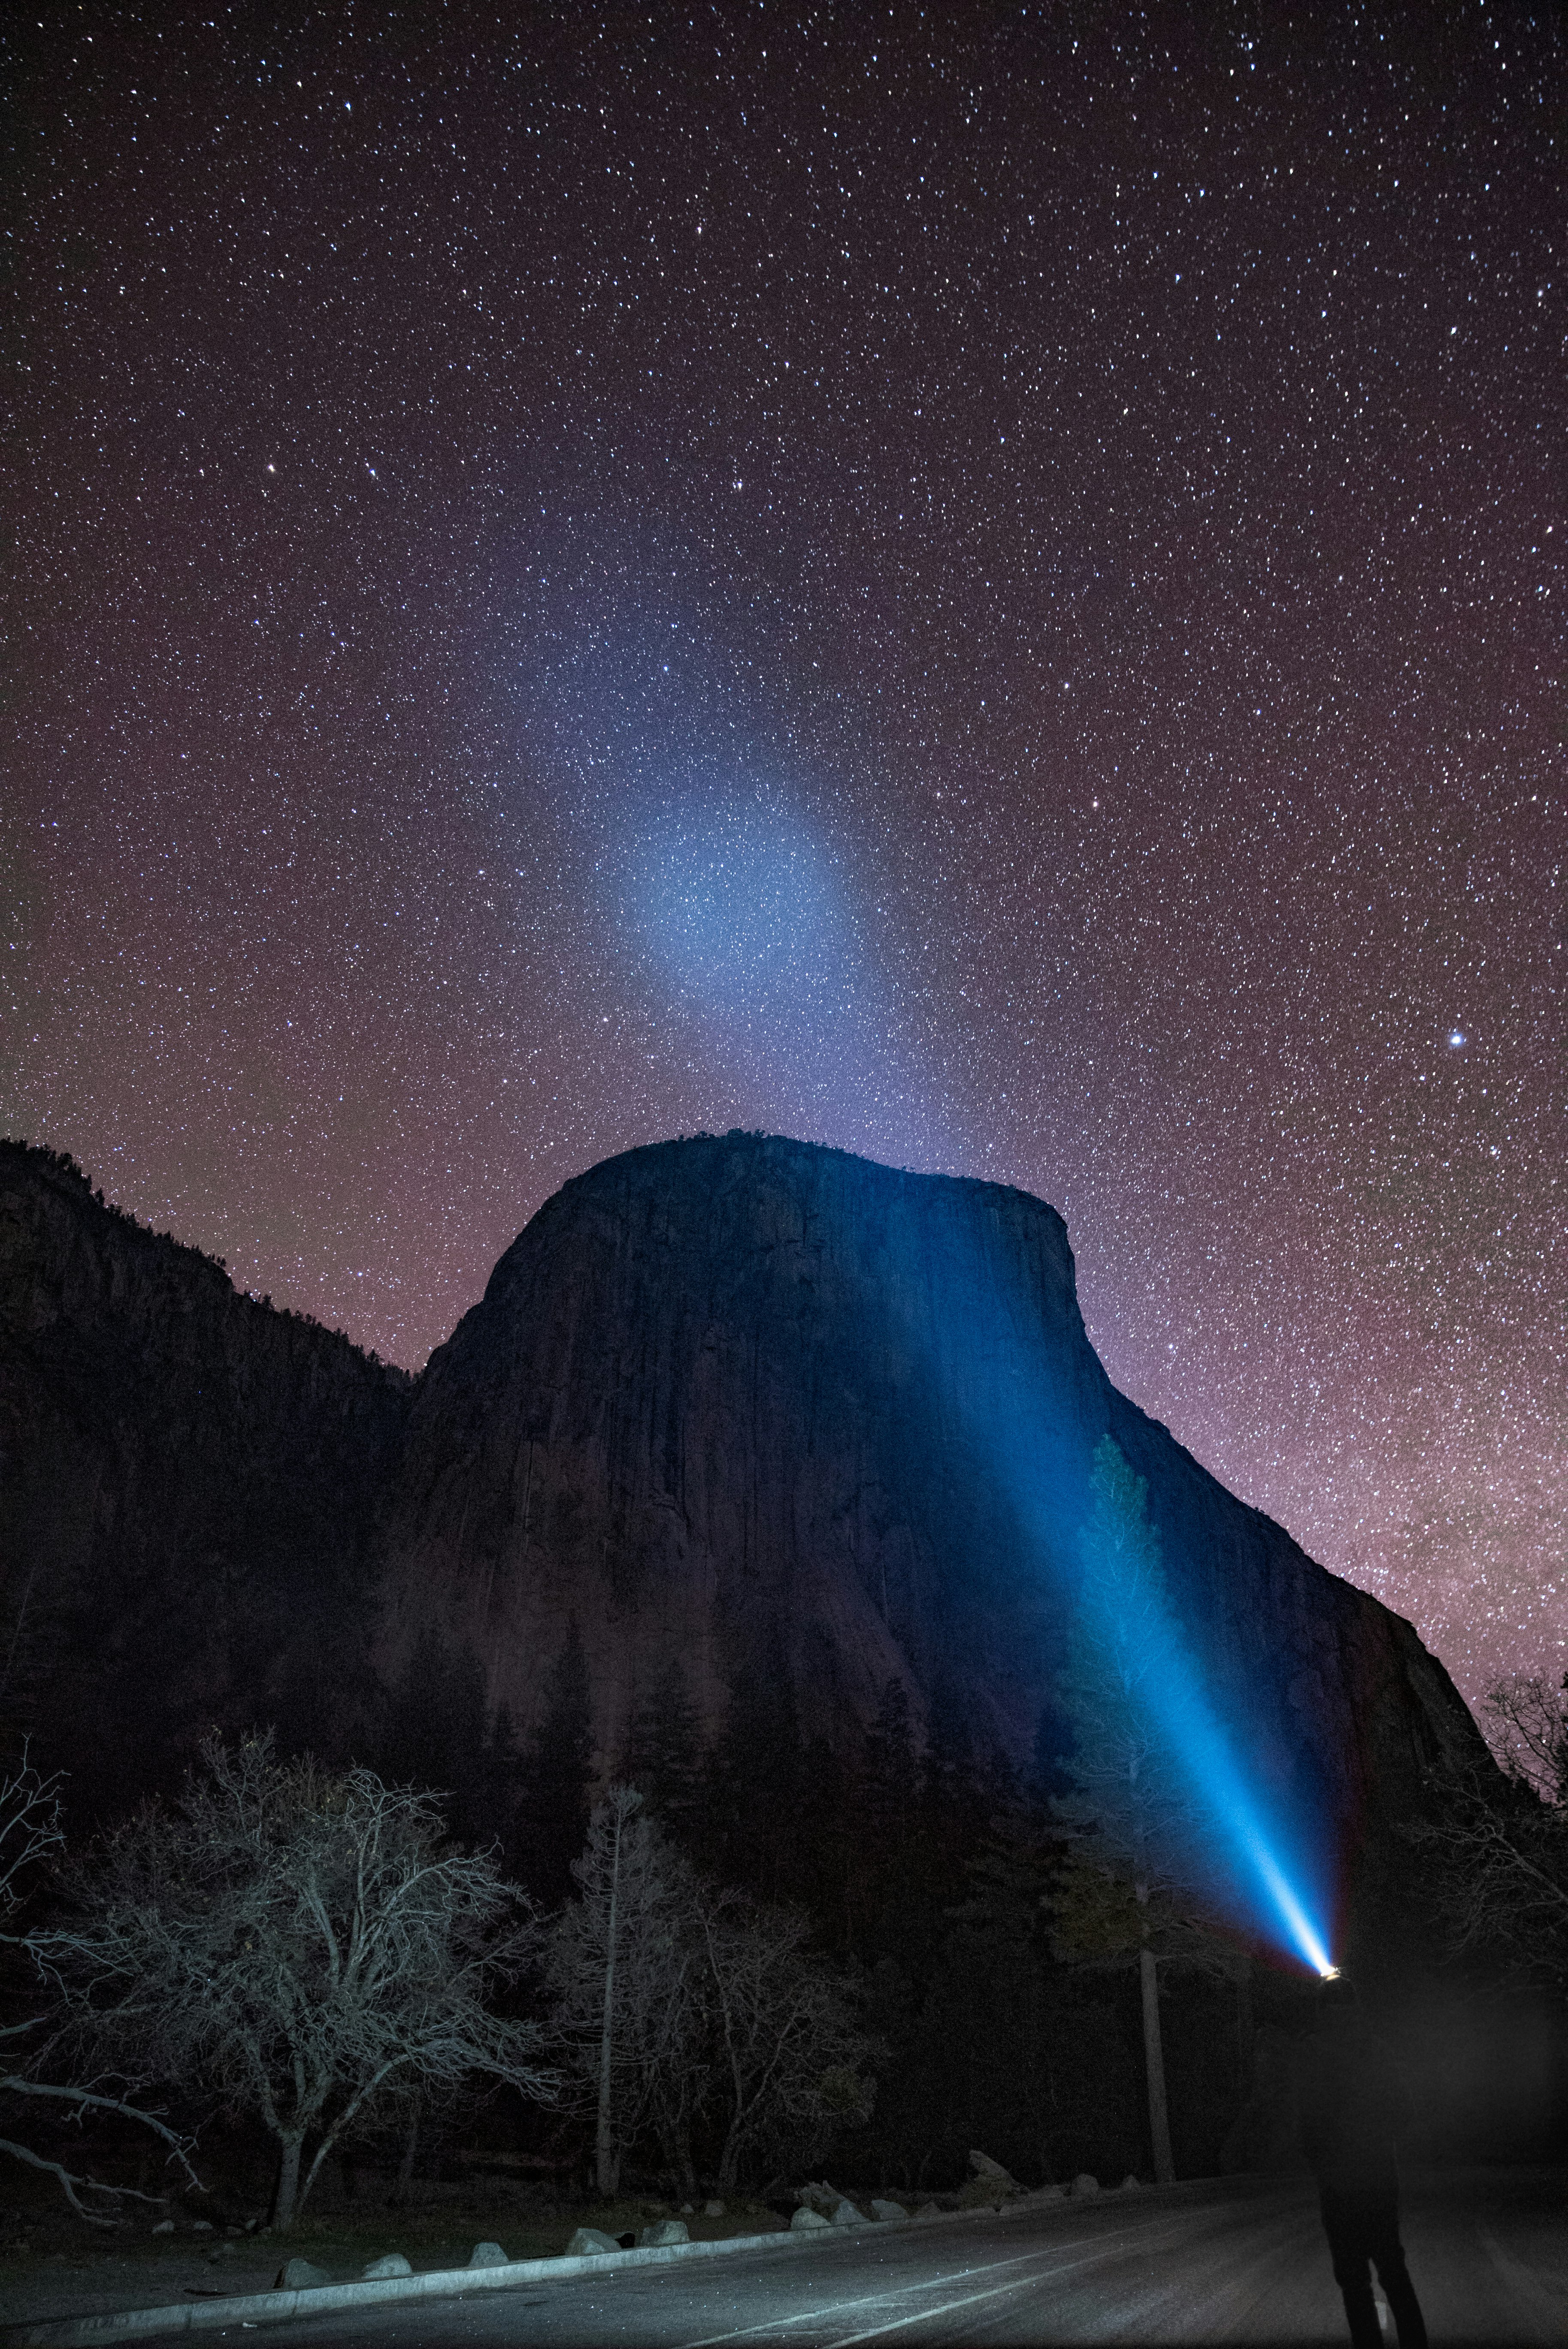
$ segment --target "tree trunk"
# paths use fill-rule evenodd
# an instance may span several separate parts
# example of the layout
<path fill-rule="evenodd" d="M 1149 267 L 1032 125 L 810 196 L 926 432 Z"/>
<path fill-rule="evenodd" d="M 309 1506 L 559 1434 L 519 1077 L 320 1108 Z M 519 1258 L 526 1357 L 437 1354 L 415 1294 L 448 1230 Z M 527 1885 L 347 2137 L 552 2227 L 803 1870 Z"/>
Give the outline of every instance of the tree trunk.
<path fill-rule="evenodd" d="M 595 2149 L 597 2190 L 602 2198 L 609 2199 L 615 2189 L 619 2164 L 614 2158 L 612 2108 L 614 2006 L 618 1915 L 618 1887 L 623 1820 L 616 1816 L 608 1917 L 604 1996 L 602 2026 Z"/>
<path fill-rule="evenodd" d="M 1170 2136 L 1159 1998 L 1157 1963 L 1154 1954 L 1145 1942 L 1139 1955 L 1150 2128 L 1156 2183 L 1173 2183 L 1175 2175 Z"/>
<path fill-rule="evenodd" d="M 273 2232 L 284 2233 L 291 2232 L 297 2212 L 299 2182 L 303 2139 L 298 2134 L 284 2137 L 271 2223 Z"/>
<path fill-rule="evenodd" d="M 695 2202 L 698 2189 L 691 2144 L 689 2123 L 683 2118 L 663 2137 L 663 2147 L 668 2167 L 675 2182 L 676 2195 L 683 2199 Z"/>
<path fill-rule="evenodd" d="M 1245 2103 L 1251 2087 L 1253 2049 L 1254 2032 L 1251 1960 L 1238 1981 L 1236 2018 L 1237 2053 L 1238 2109 Z"/>
<path fill-rule="evenodd" d="M 395 2206 L 399 2207 L 407 2199 L 418 2149 L 421 2113 L 420 2100 L 416 2097 L 412 2107 L 407 2132 L 391 2199 Z"/>

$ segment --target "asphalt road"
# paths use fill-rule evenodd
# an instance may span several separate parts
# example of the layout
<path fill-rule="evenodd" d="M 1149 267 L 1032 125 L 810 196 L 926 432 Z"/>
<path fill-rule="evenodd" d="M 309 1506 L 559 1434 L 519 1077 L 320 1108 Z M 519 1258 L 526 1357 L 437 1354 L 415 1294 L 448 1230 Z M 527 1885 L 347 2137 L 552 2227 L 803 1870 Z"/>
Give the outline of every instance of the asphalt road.
<path fill-rule="evenodd" d="M 1347 2337 L 1314 2199 L 1304 2187 L 1228 2180 L 981 2220 L 952 2219 L 889 2232 L 862 2230 L 805 2250 L 771 2249 L 523 2288 L 479 2299 L 367 2312 L 266 2328 L 263 2338 L 330 2349 L 851 2349 L 874 2342 L 937 2349 L 944 2344 L 1343 2344 Z M 1496 2349 L 1568 2341 L 1568 2230 L 1563 2171 L 1437 2173 L 1407 2188 L 1405 2242 L 1434 2344 L 1490 2344 Z"/>

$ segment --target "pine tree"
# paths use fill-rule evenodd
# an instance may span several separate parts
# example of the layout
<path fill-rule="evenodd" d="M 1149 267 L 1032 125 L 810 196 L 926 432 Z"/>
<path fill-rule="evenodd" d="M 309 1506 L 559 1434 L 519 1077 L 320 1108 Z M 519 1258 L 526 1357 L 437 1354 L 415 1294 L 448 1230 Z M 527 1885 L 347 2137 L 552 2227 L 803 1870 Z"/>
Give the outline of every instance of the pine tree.
<path fill-rule="evenodd" d="M 800 1877 L 801 1804 L 805 1787 L 805 1757 L 792 1685 L 780 1648 L 776 1643 L 765 1668 L 746 1664 L 732 1678 L 724 1731 L 709 1755 L 705 1775 L 701 1844 L 703 1862 L 727 1881 L 740 1883 L 770 1901 L 795 1896 Z"/>
<path fill-rule="evenodd" d="M 963 1898 L 965 1863 L 985 1830 L 990 1800 L 969 1722 L 951 1680 L 944 1674 L 938 1677 L 929 1702 L 927 1741 L 921 1777 L 914 1874 L 923 1906 L 933 1924 Z"/>
<path fill-rule="evenodd" d="M 514 1798 L 521 1762 L 505 1708 L 488 1719 L 481 1668 L 469 1650 L 452 1651 L 434 1631 L 422 1637 L 384 1699 L 375 1748 L 381 1775 L 391 1784 L 435 1788 L 446 1798 L 450 1829 L 458 1840 L 470 1844 L 491 1842 L 504 1830 Z"/>
<path fill-rule="evenodd" d="M 1032 1790 L 1037 1799 L 1045 1801 L 1072 1794 L 1075 1783 L 1069 1764 L 1074 1741 L 1072 1724 L 1057 1705 L 1052 1703 L 1043 1707 L 1037 1726 L 1032 1755 Z"/>
<path fill-rule="evenodd" d="M 542 1716 L 525 1742 L 521 1769 L 521 1788 L 514 1812 L 513 1842 L 517 1875 L 537 1899 L 552 1907 L 566 1898 L 572 1888 L 572 1863 L 583 1847 L 589 1826 L 593 1752 L 591 1686 L 585 1651 L 574 1616 L 559 1656 L 545 1680 Z"/>
<path fill-rule="evenodd" d="M 913 1920 L 923 1901 L 920 1814 L 922 1782 L 909 1692 L 903 1680 L 892 1675 L 884 1685 L 878 1711 L 863 1737 L 855 1797 L 846 1809 L 858 1832 L 858 1856 L 852 1877 L 849 1941 L 859 1955 L 873 1961 L 883 1955 L 906 1969 L 914 1954 L 911 1943 L 929 1939 L 916 1930 Z"/>
<path fill-rule="evenodd" d="M 639 1790 L 665 1831 L 685 1844 L 695 1833 L 702 1806 L 704 1747 L 701 1718 L 692 1701 L 685 1671 L 677 1659 L 671 1661 L 634 1717 L 621 1765 L 620 1777 Z"/>

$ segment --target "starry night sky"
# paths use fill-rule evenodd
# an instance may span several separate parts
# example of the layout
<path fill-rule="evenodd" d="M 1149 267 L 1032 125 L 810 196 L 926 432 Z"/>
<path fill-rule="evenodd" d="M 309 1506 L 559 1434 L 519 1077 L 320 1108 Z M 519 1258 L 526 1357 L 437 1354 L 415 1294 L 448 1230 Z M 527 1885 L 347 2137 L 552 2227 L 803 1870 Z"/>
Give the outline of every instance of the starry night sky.
<path fill-rule="evenodd" d="M 1090 1333 L 1117 1381 L 1320 1557 L 1411 1616 L 1473 1698 L 1497 1671 L 1568 1662 L 1562 1498 L 1568 1375 L 1563 1224 L 1564 393 L 1563 21 L 1553 8 L 1297 5 L 642 8 L 28 9 L 13 21 L 19 492 L 5 831 L 6 1025 L 0 1126 L 75 1154 L 111 1198 L 226 1259 L 233 1277 L 414 1366 L 448 1334 L 523 1220 L 571 1174 L 640 1141 L 741 1124 L 1028 1187 L 1068 1217 Z"/>

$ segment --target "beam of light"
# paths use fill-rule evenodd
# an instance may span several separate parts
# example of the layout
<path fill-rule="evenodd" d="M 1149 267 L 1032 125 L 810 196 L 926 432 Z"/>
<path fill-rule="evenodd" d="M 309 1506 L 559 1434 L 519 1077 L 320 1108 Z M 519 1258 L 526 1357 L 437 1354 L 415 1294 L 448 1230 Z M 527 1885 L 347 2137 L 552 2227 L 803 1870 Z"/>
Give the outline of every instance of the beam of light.
<path fill-rule="evenodd" d="M 1321 1975 L 1332 1968 L 1325 1933 L 1314 1917 L 1300 1881 L 1305 1873 L 1293 1855 L 1287 1862 L 1284 1828 L 1265 1825 L 1261 1805 L 1215 1715 L 1177 1625 L 1167 1615 L 1150 1627 L 1140 1699 L 1194 1805 L 1215 1839 L 1210 1852 L 1198 1854 L 1198 1872 L 1223 1907 L 1242 1916 Z"/>
<path fill-rule="evenodd" d="M 1049 1576 L 1069 1600 L 1080 1596 L 1077 1545 L 1089 1509 L 1081 1458 L 1063 1433 L 1082 1423 L 1083 1396 L 1037 1299 L 1014 1296 L 997 1282 L 1006 1260 L 965 1212 L 945 1230 L 919 1285 L 931 1299 L 939 1359 L 930 1363 L 934 1385 L 1006 1505 L 1034 1572 Z M 1222 1722 L 1189 1640 L 1166 1599 L 1150 1620 L 1140 1695 L 1153 1733 L 1203 1830 L 1194 1860 L 1196 1881 L 1233 1921 L 1286 1951 L 1320 1976 L 1331 1971 L 1325 1865 L 1334 1827 L 1316 1802 L 1305 1816 L 1298 1801 L 1267 1798 Z M 1179 1592 L 1185 1579 L 1179 1557 L 1170 1559 L 1171 1588 Z M 1061 1304 L 1076 1319 L 1078 1309 L 1069 1291 Z"/>
<path fill-rule="evenodd" d="M 1264 1828 L 1259 1807 L 1200 1691 L 1189 1684 L 1181 1708 L 1168 1701 L 1157 1706 L 1197 1799 L 1210 1815 L 1230 1852 L 1233 1875 L 1239 1864 L 1243 1891 L 1249 1878 L 1265 1920 L 1273 1920 L 1273 1939 L 1281 1940 L 1321 1976 L 1334 1971 L 1324 1934 L 1308 1911 L 1306 1902 L 1279 1856 L 1278 1840 Z"/>

